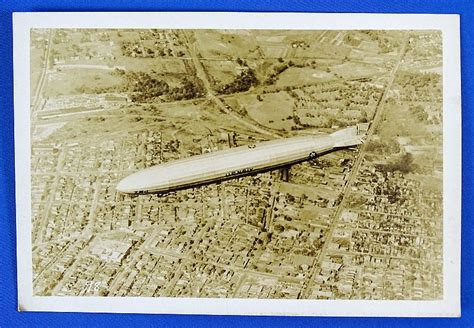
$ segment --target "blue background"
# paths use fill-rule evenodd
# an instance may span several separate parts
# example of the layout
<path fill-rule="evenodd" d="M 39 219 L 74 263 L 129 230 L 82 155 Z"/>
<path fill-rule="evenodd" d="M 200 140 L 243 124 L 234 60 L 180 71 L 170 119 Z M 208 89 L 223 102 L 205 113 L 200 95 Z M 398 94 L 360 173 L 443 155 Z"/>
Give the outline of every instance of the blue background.
<path fill-rule="evenodd" d="M 471 36 L 471 30 L 474 25 L 474 1 L 442 0 L 394 0 L 388 1 L 366 0 L 326 0 L 314 1 L 308 0 L 292 1 L 276 0 L 270 1 L 234 0 L 227 2 L 223 0 L 192 0 L 188 1 L 170 0 L 159 1 L 107 0 L 100 1 L 86 0 L 68 0 L 58 1 L 46 0 L 14 2 L 0 2 L 0 114 L 0 319 L 0 327 L 116 327 L 240 327 L 244 326 L 257 327 L 301 327 L 305 326 L 360 327 L 474 327 L 474 282 L 473 275 L 474 225 L 469 214 L 474 211 L 473 194 L 473 152 L 470 146 L 474 139 L 472 114 L 474 80 L 473 76 L 474 42 Z M 462 317 L 452 319 L 414 318 L 339 318 L 214 316 L 107 314 L 57 313 L 17 313 L 16 308 L 16 242 L 14 182 L 13 89 L 12 38 L 12 14 L 16 11 L 219 11 L 315 12 L 384 13 L 456 13 L 461 15 L 461 40 L 463 141 L 462 258 Z"/>

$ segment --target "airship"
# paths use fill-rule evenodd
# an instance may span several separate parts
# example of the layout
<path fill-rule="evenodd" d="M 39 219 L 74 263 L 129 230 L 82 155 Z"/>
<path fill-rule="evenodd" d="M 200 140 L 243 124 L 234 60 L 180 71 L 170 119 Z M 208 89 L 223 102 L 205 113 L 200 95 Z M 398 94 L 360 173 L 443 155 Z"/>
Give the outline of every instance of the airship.
<path fill-rule="evenodd" d="M 240 177 L 269 170 L 288 167 L 294 164 L 323 155 L 334 150 L 356 146 L 362 143 L 364 134 L 358 125 L 339 130 L 331 134 L 299 136 L 255 143 L 214 152 L 187 157 L 150 167 L 129 175 L 119 182 L 116 188 L 120 192 L 128 194 L 145 194 L 154 193 L 161 194 L 169 192 Z"/>

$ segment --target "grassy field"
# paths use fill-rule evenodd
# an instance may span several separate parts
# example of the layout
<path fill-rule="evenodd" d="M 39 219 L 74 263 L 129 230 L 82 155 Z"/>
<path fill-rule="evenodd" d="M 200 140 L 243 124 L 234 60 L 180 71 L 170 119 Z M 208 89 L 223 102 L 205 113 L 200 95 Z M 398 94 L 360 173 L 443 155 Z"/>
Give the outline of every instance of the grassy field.
<path fill-rule="evenodd" d="M 361 78 L 365 77 L 372 78 L 384 74 L 386 74 L 388 69 L 386 67 L 373 65 L 371 64 L 356 62 L 347 62 L 342 64 L 331 66 L 331 72 L 340 76 L 346 79 L 357 78 Z"/>
<path fill-rule="evenodd" d="M 46 80 L 45 96 L 52 97 L 62 95 L 66 95 L 86 93 L 95 93 L 95 90 L 103 88 L 118 87 L 122 84 L 122 79 L 118 76 L 112 75 L 110 71 L 98 69 L 65 69 L 64 71 L 49 74 L 50 80 Z"/>
<path fill-rule="evenodd" d="M 282 73 L 281 73 L 275 85 L 278 87 L 305 85 L 313 83 L 330 79 L 334 77 L 334 74 L 325 71 L 321 69 L 317 69 L 309 67 L 305 67 L 301 68 L 297 67 L 291 67 Z"/>
<path fill-rule="evenodd" d="M 218 61 L 209 61 L 203 60 L 203 65 L 207 71 L 208 75 L 214 82 L 222 85 L 227 84 L 233 81 L 240 72 L 240 67 L 236 62 L 228 60 Z"/>
<path fill-rule="evenodd" d="M 199 52 L 203 58 L 234 59 L 238 57 L 243 58 L 259 58 L 260 54 L 256 51 L 257 45 L 255 38 L 250 35 L 250 32 L 246 32 L 245 30 L 228 32 L 224 30 L 194 30 L 194 36 L 196 40 L 196 44 Z"/>
<path fill-rule="evenodd" d="M 281 91 L 282 92 L 261 95 L 262 101 L 256 100 L 255 95 L 239 95 L 235 96 L 239 105 L 245 109 L 250 117 L 261 125 L 274 129 L 290 131 L 294 123 L 291 118 L 293 114 L 294 100 L 287 92 Z"/>

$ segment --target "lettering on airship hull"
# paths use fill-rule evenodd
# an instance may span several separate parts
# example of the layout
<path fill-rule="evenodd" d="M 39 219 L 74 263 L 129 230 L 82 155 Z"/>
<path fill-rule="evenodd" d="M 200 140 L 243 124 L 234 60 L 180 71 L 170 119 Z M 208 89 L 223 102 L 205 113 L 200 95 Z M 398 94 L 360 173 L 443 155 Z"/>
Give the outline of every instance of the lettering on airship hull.
<path fill-rule="evenodd" d="M 242 169 L 229 172 L 225 174 L 226 177 L 231 176 L 247 173 L 251 172 L 255 169 L 251 168 L 244 168 L 246 169 Z"/>

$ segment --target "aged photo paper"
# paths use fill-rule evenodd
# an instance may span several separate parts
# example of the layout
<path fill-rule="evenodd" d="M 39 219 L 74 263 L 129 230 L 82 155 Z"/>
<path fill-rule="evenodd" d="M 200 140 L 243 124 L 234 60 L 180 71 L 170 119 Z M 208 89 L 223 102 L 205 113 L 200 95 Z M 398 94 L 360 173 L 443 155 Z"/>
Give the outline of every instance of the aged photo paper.
<path fill-rule="evenodd" d="M 58 311 L 278 315 L 385 316 L 460 316 L 459 268 L 460 264 L 461 118 L 459 43 L 459 16 L 452 15 L 284 14 L 231 13 L 17 13 L 14 17 L 15 128 L 18 273 L 19 311 Z"/>

